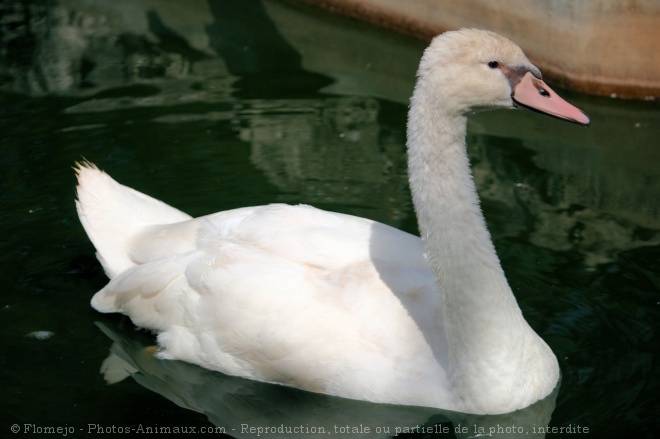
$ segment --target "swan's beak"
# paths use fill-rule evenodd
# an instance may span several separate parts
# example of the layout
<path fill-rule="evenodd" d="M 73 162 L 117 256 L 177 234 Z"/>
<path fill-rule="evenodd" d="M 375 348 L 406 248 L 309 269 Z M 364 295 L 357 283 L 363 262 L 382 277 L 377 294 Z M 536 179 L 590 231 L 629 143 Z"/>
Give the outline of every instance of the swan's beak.
<path fill-rule="evenodd" d="M 579 109 L 570 104 L 560 97 L 541 80 L 535 77 L 531 72 L 527 72 L 517 84 L 513 88 L 512 98 L 516 104 L 554 117 L 582 125 L 588 126 L 590 122 L 589 117 Z"/>

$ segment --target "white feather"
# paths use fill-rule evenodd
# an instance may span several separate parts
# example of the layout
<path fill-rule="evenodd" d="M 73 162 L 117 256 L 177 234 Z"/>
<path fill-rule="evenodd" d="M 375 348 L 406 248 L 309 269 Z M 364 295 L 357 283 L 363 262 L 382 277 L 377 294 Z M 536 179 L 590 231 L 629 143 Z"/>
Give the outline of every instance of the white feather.
<path fill-rule="evenodd" d="M 481 213 L 465 150 L 466 111 L 475 106 L 512 106 L 509 79 L 482 64 L 494 59 L 512 66 L 535 69 L 514 44 L 495 34 L 467 29 L 438 37 L 424 54 L 410 111 L 408 144 L 411 187 L 423 239 L 373 221 L 303 206 L 274 205 L 237 209 L 193 219 L 178 210 L 121 185 L 89 163 L 78 164 L 78 213 L 111 281 L 91 299 L 97 311 L 126 313 L 136 324 L 157 331 L 160 358 L 180 359 L 229 374 L 313 391 L 377 402 L 428 406 L 472 413 L 503 413 L 522 408 L 550 394 L 559 378 L 556 357 L 525 321 L 504 276 Z"/>

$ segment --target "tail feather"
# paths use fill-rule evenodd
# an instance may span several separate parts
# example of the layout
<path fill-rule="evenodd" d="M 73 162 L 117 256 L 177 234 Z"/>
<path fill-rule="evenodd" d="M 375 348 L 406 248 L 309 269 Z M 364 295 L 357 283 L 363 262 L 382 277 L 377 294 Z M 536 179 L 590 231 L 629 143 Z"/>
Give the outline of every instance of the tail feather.
<path fill-rule="evenodd" d="M 145 226 L 175 223 L 191 219 L 190 216 L 164 203 L 118 183 L 90 162 L 83 161 L 76 164 L 75 169 L 78 180 L 76 206 L 80 220 L 87 234 L 97 250 L 97 256 L 104 268 L 107 275 L 112 278 L 135 265 L 130 256 L 130 239 Z"/>

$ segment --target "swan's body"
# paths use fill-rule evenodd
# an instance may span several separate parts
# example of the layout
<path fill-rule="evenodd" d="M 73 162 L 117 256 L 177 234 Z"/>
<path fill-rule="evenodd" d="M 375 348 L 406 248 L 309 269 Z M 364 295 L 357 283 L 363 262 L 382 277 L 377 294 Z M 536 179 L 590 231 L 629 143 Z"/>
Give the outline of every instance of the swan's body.
<path fill-rule="evenodd" d="M 121 185 L 90 164 L 79 165 L 78 212 L 111 282 L 94 296 L 92 304 L 98 311 L 126 313 L 138 325 L 157 331 L 160 357 L 184 360 L 225 373 L 329 394 L 377 402 L 427 406 L 472 413 L 504 413 L 522 408 L 550 394 L 560 378 L 555 355 L 525 321 L 503 273 L 481 213 L 465 150 L 466 112 L 478 107 L 514 107 L 513 102 L 580 123 L 589 123 L 584 115 L 551 93 L 519 48 L 504 38 L 484 31 L 464 30 L 437 37 L 423 56 L 409 117 L 408 139 L 410 182 L 423 239 L 372 221 L 304 206 L 275 205 L 237 209 L 193 219 L 178 210 Z"/>

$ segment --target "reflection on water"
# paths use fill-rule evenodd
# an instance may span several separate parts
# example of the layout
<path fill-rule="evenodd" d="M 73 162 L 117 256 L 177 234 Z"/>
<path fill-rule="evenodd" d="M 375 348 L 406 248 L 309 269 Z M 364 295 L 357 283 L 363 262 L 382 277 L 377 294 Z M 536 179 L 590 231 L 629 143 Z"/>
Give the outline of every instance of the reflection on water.
<path fill-rule="evenodd" d="M 350 437 L 367 438 L 384 438 L 403 433 L 439 432 L 459 438 L 468 438 L 507 429 L 505 437 L 544 438 L 543 428 L 548 425 L 555 403 L 556 391 L 546 398 L 525 409 L 509 414 L 494 416 L 468 415 L 425 408 L 366 403 L 302 391 L 282 386 L 265 384 L 240 378 L 231 377 L 180 361 L 163 361 L 155 359 L 148 343 L 153 341 L 139 336 L 132 330 L 98 323 L 99 328 L 113 341 L 110 351 L 101 368 L 107 382 L 114 384 L 130 376 L 147 389 L 162 395 L 181 407 L 205 414 L 214 425 L 225 428 L 226 432 L 237 438 L 255 437 L 255 431 L 266 438 L 290 438 L 294 432 L 297 438 L 314 438 L 321 434 L 341 435 L 348 432 Z"/>
<path fill-rule="evenodd" d="M 119 316 L 100 316 L 89 307 L 89 299 L 106 281 L 74 213 L 72 163 L 84 155 L 122 182 L 195 215 L 236 207 L 274 202 L 302 203 L 372 218 L 416 234 L 405 169 L 405 113 L 422 44 L 277 1 L 214 1 L 170 2 L 151 0 L 92 3 L 80 0 L 3 2 L 0 20 L 0 201 L 0 221 L 3 294 L 3 366 L 7 424 L 99 425 L 240 425 L 242 421 L 342 425 L 466 425 L 473 421 L 458 414 L 407 408 L 370 405 L 228 378 L 182 363 L 157 361 L 143 354 L 143 341 L 130 329 L 117 329 Z M 553 414 L 554 401 L 517 415 L 525 419 L 480 419 L 486 425 L 581 425 L 600 437 L 643 436 L 657 426 L 660 289 L 658 193 L 660 114 L 656 103 L 630 103 L 568 96 L 592 116 L 592 128 L 585 129 L 520 111 L 479 113 L 469 124 L 469 153 L 486 217 L 502 262 L 527 319 L 558 355 L 564 376 Z M 144 388 L 127 379 L 107 388 L 98 373 L 109 346 L 108 338 L 92 324 L 97 318 L 105 322 L 104 331 L 115 343 L 112 350 Z M 453 432 L 430 437 L 461 437 Z M 419 432 L 402 437 L 425 437 Z M 228 434 L 241 438 L 239 429 Z"/>
<path fill-rule="evenodd" d="M 300 102 L 280 101 L 252 104 L 238 115 L 239 138 L 250 144 L 251 162 L 264 173 L 270 183 L 278 187 L 278 195 L 273 201 L 294 203 L 303 198 L 306 203 L 333 210 L 339 210 L 350 207 L 353 214 L 391 223 L 397 223 L 409 213 L 410 206 L 400 204 L 401 197 L 405 197 L 407 183 L 405 158 L 401 150 L 403 133 L 383 133 L 378 123 L 379 103 L 373 98 L 351 97 L 317 100 L 315 108 L 309 103 L 306 108 Z"/>

